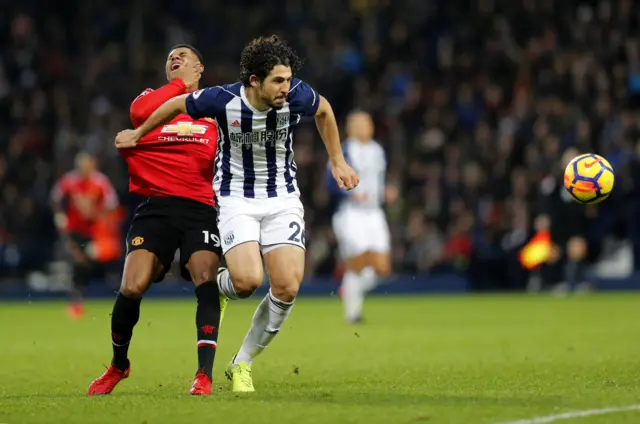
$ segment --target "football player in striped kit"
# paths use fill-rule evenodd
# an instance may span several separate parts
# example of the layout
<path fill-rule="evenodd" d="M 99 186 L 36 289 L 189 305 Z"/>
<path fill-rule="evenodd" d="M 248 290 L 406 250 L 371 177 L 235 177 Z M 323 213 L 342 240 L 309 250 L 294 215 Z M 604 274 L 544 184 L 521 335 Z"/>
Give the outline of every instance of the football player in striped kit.
<path fill-rule="evenodd" d="M 277 36 L 253 39 L 243 50 L 240 63 L 240 82 L 207 88 L 171 99 L 153 113 L 144 124 L 135 130 L 125 130 L 116 136 L 116 148 L 134 147 L 145 134 L 181 113 L 186 113 L 195 119 L 206 117 L 217 119 L 220 137 L 215 165 L 214 189 L 219 210 L 219 227 L 227 268 L 218 274 L 219 290 L 231 299 L 249 297 L 264 280 L 263 260 L 270 278 L 270 290 L 257 309 L 250 329 L 239 351 L 227 367 L 226 376 L 233 381 L 233 390 L 239 392 L 254 392 L 251 370 L 253 360 L 272 340 L 282 327 L 291 310 L 304 274 L 305 248 L 304 212 L 296 181 L 296 167 L 292 146 L 292 133 L 303 116 L 313 116 L 330 158 L 332 174 L 341 189 L 351 190 L 360 183 L 357 174 L 346 162 L 342 152 L 337 124 L 331 105 L 310 86 L 293 76 L 302 63 L 294 51 Z"/>

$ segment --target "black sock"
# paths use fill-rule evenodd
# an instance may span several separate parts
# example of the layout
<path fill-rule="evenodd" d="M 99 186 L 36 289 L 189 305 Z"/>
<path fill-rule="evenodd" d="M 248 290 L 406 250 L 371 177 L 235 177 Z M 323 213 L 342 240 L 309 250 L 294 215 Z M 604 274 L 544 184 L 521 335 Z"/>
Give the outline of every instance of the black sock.
<path fill-rule="evenodd" d="M 73 278 L 72 278 L 74 289 L 72 293 L 71 300 L 76 302 L 81 301 L 83 297 L 83 293 L 86 287 L 89 283 L 91 279 L 92 275 L 92 269 L 90 263 L 81 263 L 73 265 Z"/>
<path fill-rule="evenodd" d="M 112 314 L 111 323 L 113 354 L 112 363 L 119 369 L 123 371 L 129 367 L 128 352 L 133 330 L 139 319 L 141 299 L 131 298 L 119 292 L 114 305 Z"/>
<path fill-rule="evenodd" d="M 212 380 L 212 372 L 216 349 L 219 328 L 220 314 L 219 292 L 216 282 L 208 281 L 196 287 L 195 291 L 198 303 L 196 313 L 197 340 L 198 352 L 198 372 L 203 372 Z"/>

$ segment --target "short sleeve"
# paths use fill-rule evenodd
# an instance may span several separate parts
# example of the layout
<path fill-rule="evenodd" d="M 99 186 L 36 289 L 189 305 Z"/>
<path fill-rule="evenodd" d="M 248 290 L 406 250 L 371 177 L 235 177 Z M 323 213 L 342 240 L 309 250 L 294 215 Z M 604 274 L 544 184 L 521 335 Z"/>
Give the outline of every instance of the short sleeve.
<path fill-rule="evenodd" d="M 190 93 L 186 99 L 186 107 L 188 115 L 194 119 L 199 119 L 207 117 L 211 118 L 215 118 L 220 111 L 224 109 L 224 106 L 220 103 L 223 101 L 220 87 L 209 87 Z"/>
<path fill-rule="evenodd" d="M 320 95 L 309 85 L 303 81 L 295 78 L 292 82 L 292 87 L 289 93 L 288 100 L 291 112 L 307 116 L 311 116 L 315 115 L 318 109 L 320 101 Z"/>

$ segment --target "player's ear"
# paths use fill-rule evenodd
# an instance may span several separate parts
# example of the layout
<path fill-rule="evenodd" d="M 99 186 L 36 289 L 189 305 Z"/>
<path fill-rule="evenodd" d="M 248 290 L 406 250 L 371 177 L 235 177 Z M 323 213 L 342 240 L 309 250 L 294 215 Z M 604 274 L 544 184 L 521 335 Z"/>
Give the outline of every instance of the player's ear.
<path fill-rule="evenodd" d="M 250 77 L 249 82 L 250 82 L 250 86 L 255 88 L 259 86 L 260 85 L 260 81 L 258 79 L 256 75 L 252 74 Z"/>
<path fill-rule="evenodd" d="M 196 67 L 197 72 L 202 73 L 204 72 L 204 65 L 202 63 L 198 63 L 197 62 Z"/>

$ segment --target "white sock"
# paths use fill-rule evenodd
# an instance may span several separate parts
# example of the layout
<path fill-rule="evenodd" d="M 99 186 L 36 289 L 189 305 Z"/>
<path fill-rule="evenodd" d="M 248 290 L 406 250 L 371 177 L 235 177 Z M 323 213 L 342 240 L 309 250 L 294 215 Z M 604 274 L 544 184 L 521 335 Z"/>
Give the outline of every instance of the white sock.
<path fill-rule="evenodd" d="M 230 299 L 234 300 L 239 299 L 239 297 L 235 290 L 233 283 L 230 277 L 229 271 L 226 269 L 217 275 L 217 282 L 219 290 Z"/>
<path fill-rule="evenodd" d="M 235 358 L 234 363 L 245 362 L 250 365 L 254 358 L 260 354 L 270 343 L 282 327 L 290 313 L 294 302 L 284 302 L 274 297 L 270 290 L 258 307 L 253 317 L 252 325 L 244 340 L 239 352 Z"/>
<path fill-rule="evenodd" d="M 370 292 L 370 291 L 374 290 L 377 286 L 378 281 L 378 277 L 373 267 L 368 266 L 361 270 L 359 275 L 361 282 L 361 287 L 364 293 Z"/>
<path fill-rule="evenodd" d="M 361 280 L 358 274 L 347 269 L 342 281 L 342 298 L 346 320 L 355 320 L 361 318 L 364 296 L 364 292 L 361 286 Z"/>

